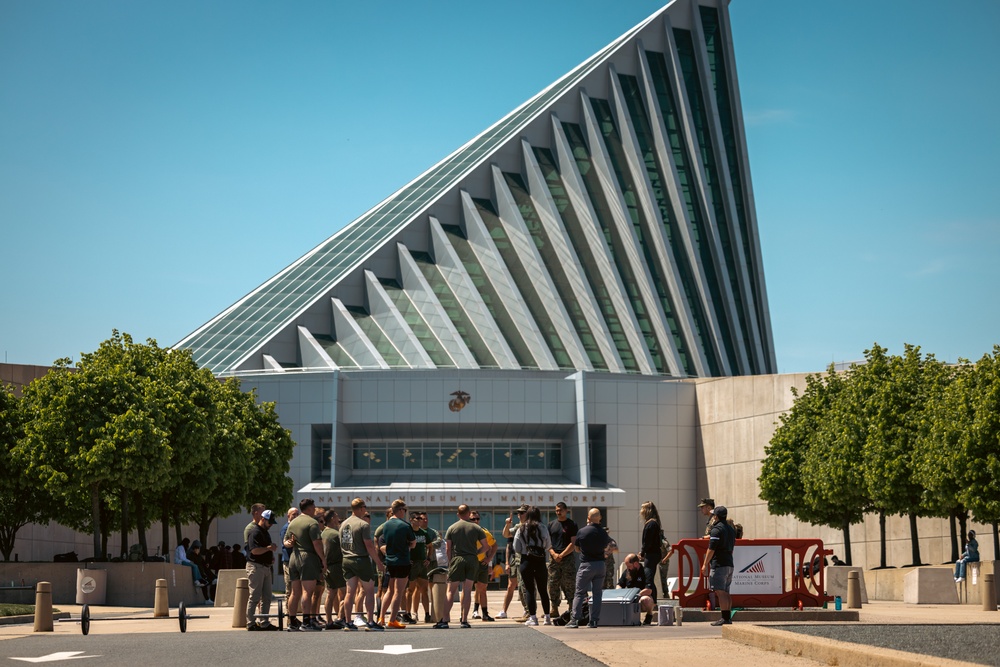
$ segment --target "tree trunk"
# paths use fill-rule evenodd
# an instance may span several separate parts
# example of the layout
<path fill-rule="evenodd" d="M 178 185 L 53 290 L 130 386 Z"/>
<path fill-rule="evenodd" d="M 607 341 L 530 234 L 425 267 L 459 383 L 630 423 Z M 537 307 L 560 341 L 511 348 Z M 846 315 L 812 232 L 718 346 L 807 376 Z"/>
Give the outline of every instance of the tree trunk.
<path fill-rule="evenodd" d="M 138 542 L 141 548 L 141 553 L 144 560 L 149 555 L 145 530 L 146 526 L 145 511 L 141 495 L 136 492 L 134 500 Z"/>
<path fill-rule="evenodd" d="M 180 544 L 183 538 L 182 533 L 182 527 L 179 514 L 175 511 L 173 514 L 173 522 L 175 529 L 175 533 L 176 543 Z"/>
<path fill-rule="evenodd" d="M 11 554 L 15 545 L 16 535 L 20 528 L 26 524 L 20 523 L 14 524 L 0 526 L 0 552 L 2 552 L 4 561 L 10 561 Z M 13 517 L 8 517 L 8 519 L 13 519 Z"/>
<path fill-rule="evenodd" d="M 920 555 L 920 549 L 918 535 L 917 514 L 912 512 L 908 514 L 911 537 L 911 552 L 912 566 L 916 567 L 922 565 Z"/>
<path fill-rule="evenodd" d="M 967 541 L 967 533 L 968 511 L 963 508 L 958 516 L 959 524 L 959 535 L 961 547 L 960 553 L 964 553 Z"/>
<path fill-rule="evenodd" d="M 887 564 L 886 560 L 887 556 L 886 537 L 886 519 L 884 510 L 879 510 L 880 545 L 880 568 L 884 569 L 887 568 Z"/>
<path fill-rule="evenodd" d="M 959 559 L 959 551 L 957 527 L 957 521 L 958 509 L 956 508 L 949 513 L 950 540 L 951 544 L 951 559 L 948 563 L 953 563 Z"/>
<path fill-rule="evenodd" d="M 126 490 L 122 489 L 120 493 L 121 514 L 120 521 L 121 542 L 120 547 L 120 555 L 123 559 L 127 558 L 128 550 L 128 538 L 129 534 L 128 513 L 128 495 Z"/>
<path fill-rule="evenodd" d="M 214 517 L 209 516 L 208 507 L 206 504 L 202 504 L 200 510 L 200 519 L 198 523 L 199 529 L 199 539 L 202 543 L 204 552 L 207 553 L 208 541 L 208 536 L 210 525 Z"/>
<path fill-rule="evenodd" d="M 994 547 L 994 558 L 997 558 L 997 555 L 1000 554 L 1000 533 L 998 533 L 998 521 L 993 521 L 992 524 L 993 529 Z"/>
<path fill-rule="evenodd" d="M 843 527 L 844 548 L 845 556 L 845 561 L 848 566 L 852 565 L 852 563 L 850 533 L 850 523 L 846 520 Z"/>
<path fill-rule="evenodd" d="M 161 505 L 161 552 L 168 562 L 172 562 L 169 557 L 170 551 L 170 542 L 169 535 L 170 519 L 167 499 L 163 497 Z"/>
<path fill-rule="evenodd" d="M 101 537 L 102 535 L 100 515 L 100 506 L 99 485 L 95 483 L 91 485 L 92 521 L 93 536 L 94 558 L 103 561 L 105 558 L 105 553 L 102 549 Z"/>

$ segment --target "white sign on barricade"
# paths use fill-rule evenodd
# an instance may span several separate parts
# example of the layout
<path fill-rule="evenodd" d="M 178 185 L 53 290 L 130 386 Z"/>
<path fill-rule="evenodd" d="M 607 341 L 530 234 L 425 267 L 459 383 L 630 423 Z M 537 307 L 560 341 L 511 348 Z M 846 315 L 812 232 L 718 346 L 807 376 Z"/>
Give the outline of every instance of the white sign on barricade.
<path fill-rule="evenodd" d="M 782 557 L 782 549 L 781 545 L 767 546 L 747 546 L 737 545 L 734 550 L 734 573 L 730 591 L 731 595 L 783 594 Z"/>

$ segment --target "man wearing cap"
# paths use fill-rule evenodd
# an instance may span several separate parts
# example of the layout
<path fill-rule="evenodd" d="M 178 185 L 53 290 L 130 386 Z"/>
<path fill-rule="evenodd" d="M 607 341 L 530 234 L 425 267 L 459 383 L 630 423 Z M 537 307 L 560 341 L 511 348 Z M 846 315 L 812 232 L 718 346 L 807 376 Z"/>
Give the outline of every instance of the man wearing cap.
<path fill-rule="evenodd" d="M 264 509 L 249 534 L 247 545 L 247 557 L 246 571 L 249 584 L 249 596 L 247 604 L 247 631 L 273 631 L 278 629 L 265 617 L 259 625 L 254 617 L 259 604 L 261 614 L 269 615 L 272 598 L 272 566 L 277 545 L 271 541 L 268 529 L 277 522 L 273 511 Z"/>
<path fill-rule="evenodd" d="M 708 537 L 709 535 L 712 523 L 711 515 L 715 507 L 715 501 L 710 498 L 703 498 L 697 507 L 701 512 L 703 516 L 707 517 L 703 537 Z"/>
<path fill-rule="evenodd" d="M 568 505 L 560 500 L 555 507 L 556 518 L 548 524 L 551 542 L 549 553 L 551 559 L 548 566 L 548 590 L 552 607 L 551 616 L 558 616 L 559 612 L 560 593 L 565 596 L 568 606 L 572 604 L 576 589 L 577 564 L 575 550 L 578 526 L 568 515 Z"/>
<path fill-rule="evenodd" d="M 727 522 L 727 510 L 723 505 L 712 509 L 709 543 L 700 573 L 709 577 L 709 587 L 716 595 L 722 618 L 712 623 L 713 627 L 731 623 L 731 599 L 729 592 L 734 570 L 733 551 L 735 544 L 735 531 Z"/>

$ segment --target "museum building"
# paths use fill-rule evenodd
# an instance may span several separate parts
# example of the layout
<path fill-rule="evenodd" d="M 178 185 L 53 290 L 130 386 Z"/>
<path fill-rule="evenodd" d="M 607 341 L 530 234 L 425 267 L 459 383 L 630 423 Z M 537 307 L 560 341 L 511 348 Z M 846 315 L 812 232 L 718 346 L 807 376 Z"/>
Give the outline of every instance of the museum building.
<path fill-rule="evenodd" d="M 609 524 L 637 531 L 632 513 L 647 498 L 659 504 L 668 535 L 691 532 L 697 491 L 695 468 L 698 437 L 695 378 L 769 374 L 777 371 L 726 1 L 674 0 L 178 343 L 219 377 L 237 376 L 264 401 L 272 401 L 297 444 L 291 470 L 298 498 L 312 496 L 321 505 L 343 508 L 358 495 L 377 508 L 399 497 L 431 512 L 431 525 L 447 525 L 462 501 L 480 508 L 487 526 L 499 527 L 511 508 L 525 501 L 551 511 L 556 501 L 566 501 L 582 520 L 587 506 L 605 507 Z"/>

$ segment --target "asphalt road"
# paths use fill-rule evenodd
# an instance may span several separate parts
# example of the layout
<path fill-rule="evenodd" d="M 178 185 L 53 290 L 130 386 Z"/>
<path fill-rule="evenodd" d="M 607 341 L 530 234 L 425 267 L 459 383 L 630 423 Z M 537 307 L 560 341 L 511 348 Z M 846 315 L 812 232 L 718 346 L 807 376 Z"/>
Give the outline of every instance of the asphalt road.
<path fill-rule="evenodd" d="M 350 664 L 354 667 L 369 665 L 437 664 L 446 665 L 478 664 L 483 661 L 516 664 L 571 665 L 575 667 L 598 667 L 600 663 L 539 632 L 525 632 L 523 628 L 510 625 L 485 628 L 434 630 L 428 627 L 381 632 L 356 632 L 328 631 L 312 633 L 289 633 L 197 632 L 179 633 L 60 635 L 34 636 L 0 641 L 0 664 L 33 664 L 16 658 L 39 658 L 50 655 L 54 660 L 36 664 L 71 664 L 134 667 L 138 665 L 205 664 L 217 667 L 229 665 L 244 667 L 248 664 L 282 664 L 311 665 Z M 93 658 L 80 664 L 77 660 Z M 407 644 L 415 652 L 407 652 Z"/>
<path fill-rule="evenodd" d="M 853 643 L 905 651 L 919 654 L 1000 667 L 1000 653 L 996 650 L 1000 644 L 996 624 L 904 625 L 839 625 L 775 626 L 780 629 L 813 636 Z"/>

